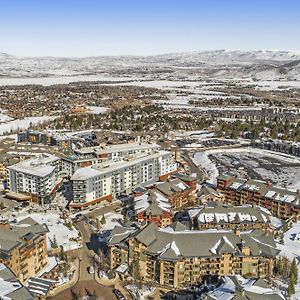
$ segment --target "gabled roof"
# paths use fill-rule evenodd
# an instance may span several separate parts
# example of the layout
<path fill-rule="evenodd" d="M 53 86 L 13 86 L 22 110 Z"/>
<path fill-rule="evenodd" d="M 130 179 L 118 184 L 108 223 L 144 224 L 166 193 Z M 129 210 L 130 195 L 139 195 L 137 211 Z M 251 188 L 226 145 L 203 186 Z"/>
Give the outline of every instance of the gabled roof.
<path fill-rule="evenodd" d="M 178 221 L 174 222 L 167 227 L 173 229 L 174 232 L 183 231 L 188 230 L 188 229 L 185 225 Z"/>
<path fill-rule="evenodd" d="M 149 245 L 155 240 L 156 236 L 156 232 L 158 228 L 158 226 L 157 225 L 153 223 L 150 223 L 147 225 L 142 229 L 141 229 L 135 237 L 136 239 L 142 243 L 147 246 Z"/>
<path fill-rule="evenodd" d="M 119 226 L 115 226 L 111 233 L 108 243 L 109 245 L 113 245 L 121 243 L 125 241 L 136 231 L 135 229 Z"/>
<path fill-rule="evenodd" d="M 183 181 L 177 178 L 163 183 L 156 184 L 155 187 L 157 189 L 164 194 L 168 196 L 172 196 L 175 193 L 182 192 L 190 189 L 190 187 Z"/>

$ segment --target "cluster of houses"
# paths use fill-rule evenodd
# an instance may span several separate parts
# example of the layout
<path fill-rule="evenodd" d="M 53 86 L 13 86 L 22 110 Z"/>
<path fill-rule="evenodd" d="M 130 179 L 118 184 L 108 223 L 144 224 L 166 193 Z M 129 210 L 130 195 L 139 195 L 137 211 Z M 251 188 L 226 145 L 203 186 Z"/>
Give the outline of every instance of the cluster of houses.
<path fill-rule="evenodd" d="M 299 118 L 300 113 L 299 108 L 295 107 L 259 107 L 245 110 L 243 107 L 238 108 L 230 110 L 231 109 L 225 110 L 213 110 L 209 112 L 212 117 L 217 118 L 223 118 L 229 120 L 239 120 L 248 122 L 252 121 L 253 122 L 259 122 L 263 120 L 266 121 L 273 121 L 276 116 L 277 120 L 285 123 L 287 121 L 291 122 L 298 123 L 300 119 Z"/>

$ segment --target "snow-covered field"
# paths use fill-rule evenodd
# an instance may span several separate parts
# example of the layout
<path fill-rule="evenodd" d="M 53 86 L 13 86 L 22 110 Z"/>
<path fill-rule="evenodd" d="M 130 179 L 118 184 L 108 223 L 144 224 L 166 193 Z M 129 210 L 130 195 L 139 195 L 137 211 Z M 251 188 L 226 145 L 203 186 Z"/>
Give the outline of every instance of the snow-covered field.
<path fill-rule="evenodd" d="M 13 120 L 12 118 L 5 114 L 6 113 L 1 112 L 1 109 L 0 112 L 0 123 L 7 122 Z"/>
<path fill-rule="evenodd" d="M 124 77 L 115 77 L 103 75 L 81 75 L 77 76 L 62 76 L 52 77 L 20 78 L 0 78 L 0 86 L 11 85 L 26 85 L 30 84 L 48 86 L 56 84 L 67 84 L 72 82 L 87 81 L 115 81 L 128 80 L 128 78 Z"/>
<path fill-rule="evenodd" d="M 1 124 L 0 129 L 0 135 L 8 134 L 12 132 L 13 131 L 17 131 L 26 129 L 33 125 L 45 122 L 53 119 L 53 117 L 47 116 L 44 116 L 40 117 L 28 117 L 21 120 L 14 120 L 6 122 Z"/>
<path fill-rule="evenodd" d="M 243 177 L 247 175 L 254 179 L 269 180 L 278 185 L 284 187 L 294 190 L 300 189 L 300 159 L 296 157 L 286 154 L 264 150 L 247 147 L 248 148 L 216 149 L 210 150 L 203 152 L 197 152 L 194 156 L 193 160 L 197 166 L 199 166 L 204 169 L 207 174 L 208 181 L 211 183 L 215 183 L 215 178 L 221 173 L 231 170 Z"/>
<path fill-rule="evenodd" d="M 95 114 L 101 114 L 107 112 L 108 108 L 107 107 L 93 106 L 87 106 L 88 110 L 89 108 L 90 113 Z"/>
<path fill-rule="evenodd" d="M 81 243 L 78 241 L 79 237 L 79 232 L 73 226 L 72 229 L 67 227 L 65 222 L 58 214 L 52 213 L 33 213 L 29 215 L 29 217 L 36 221 L 38 223 L 42 224 L 46 224 L 50 232 L 46 234 L 47 238 L 47 249 L 52 250 L 51 243 L 56 239 L 57 244 L 62 247 L 65 251 L 77 249 L 81 247 Z M 18 222 L 28 217 L 28 215 L 18 218 Z"/>

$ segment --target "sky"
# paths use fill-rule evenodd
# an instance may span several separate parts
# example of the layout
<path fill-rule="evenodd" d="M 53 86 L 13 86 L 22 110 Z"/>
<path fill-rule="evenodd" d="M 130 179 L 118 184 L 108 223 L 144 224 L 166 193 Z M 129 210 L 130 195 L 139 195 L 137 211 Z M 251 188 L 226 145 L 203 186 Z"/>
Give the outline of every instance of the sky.
<path fill-rule="evenodd" d="M 224 49 L 253 50 L 261 49 L 300 50 L 300 0 L 0 0 L 0 52 L 21 56 L 53 56 L 76 57 L 104 55 L 152 55 L 166 53 Z"/>

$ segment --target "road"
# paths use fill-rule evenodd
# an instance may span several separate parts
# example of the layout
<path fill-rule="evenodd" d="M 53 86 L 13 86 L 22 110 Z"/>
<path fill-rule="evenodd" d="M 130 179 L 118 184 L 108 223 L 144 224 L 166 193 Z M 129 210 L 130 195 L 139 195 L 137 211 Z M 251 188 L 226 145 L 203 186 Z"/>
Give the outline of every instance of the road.
<path fill-rule="evenodd" d="M 80 263 L 79 268 L 79 277 L 77 283 L 70 289 L 68 289 L 53 297 L 47 298 L 50 300 L 58 300 L 75 299 L 74 292 L 78 295 L 85 295 L 87 291 L 91 293 L 95 293 L 101 300 L 112 300 L 116 299 L 116 298 L 112 291 L 113 287 L 104 286 L 95 281 L 94 274 L 90 274 L 88 270 L 90 266 L 94 265 L 94 258 L 96 253 L 100 246 L 100 244 L 96 236 L 93 232 L 90 226 L 83 220 L 77 221 L 76 226 L 78 230 L 81 234 L 82 240 L 82 247 L 79 252 Z M 93 216 L 94 217 L 113 211 L 121 206 L 121 202 L 116 202 L 109 206 L 97 208 L 84 214 L 87 217 Z"/>
<path fill-rule="evenodd" d="M 182 156 L 184 159 L 188 164 L 192 173 L 196 173 L 197 174 L 197 178 L 202 182 L 206 179 L 206 175 L 205 171 L 200 168 L 201 167 L 196 166 L 190 157 L 188 151 L 184 150 L 183 149 Z"/>

